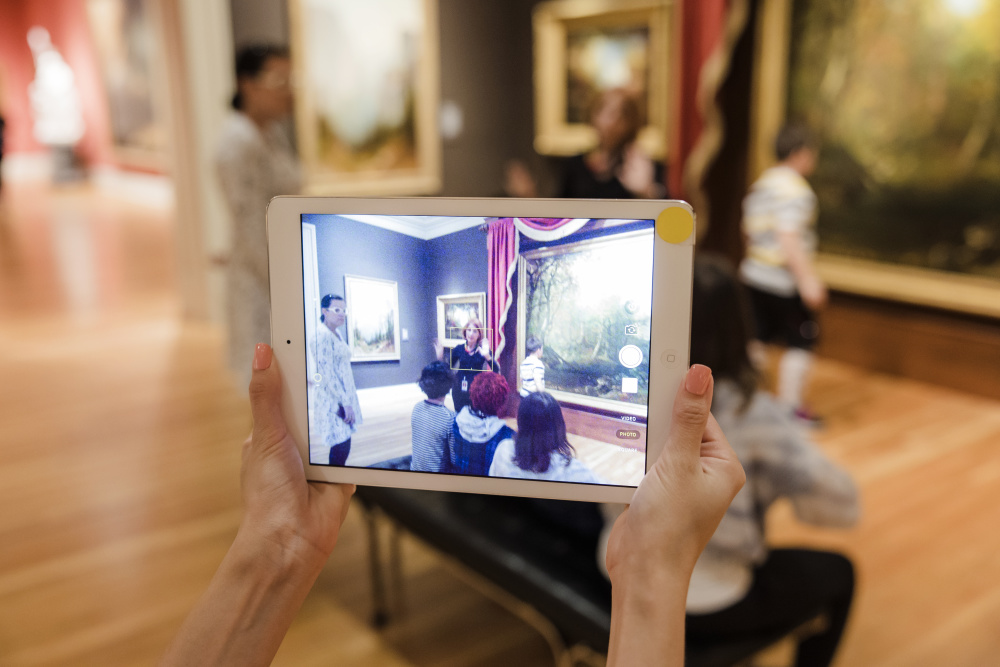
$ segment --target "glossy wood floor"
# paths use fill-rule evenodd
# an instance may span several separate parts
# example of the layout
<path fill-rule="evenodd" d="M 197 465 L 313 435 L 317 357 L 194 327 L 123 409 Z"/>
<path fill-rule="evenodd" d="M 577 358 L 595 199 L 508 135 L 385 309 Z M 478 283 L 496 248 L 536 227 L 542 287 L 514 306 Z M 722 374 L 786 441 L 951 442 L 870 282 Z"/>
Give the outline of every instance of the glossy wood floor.
<path fill-rule="evenodd" d="M 57 192 L 8 183 L 0 209 L 0 665 L 127 665 L 153 663 L 207 582 L 234 535 L 239 517 L 238 448 L 250 425 L 247 402 L 224 369 L 222 335 L 212 327 L 179 322 L 169 215 L 110 200 L 84 188 Z M 854 473 L 862 489 L 865 513 L 859 527 L 842 533 L 797 526 L 786 507 L 777 507 L 770 519 L 774 542 L 838 548 L 852 555 L 859 568 L 859 596 L 838 665 L 1000 665 L 1000 403 L 825 362 L 818 367 L 812 401 L 829 422 L 819 439 L 826 450 Z M 300 613 L 275 662 L 282 665 L 552 665 L 545 643 L 533 630 L 454 577 L 431 552 L 404 539 L 406 613 L 383 634 L 370 629 L 365 535 L 358 512 L 352 509 L 339 546 Z"/>

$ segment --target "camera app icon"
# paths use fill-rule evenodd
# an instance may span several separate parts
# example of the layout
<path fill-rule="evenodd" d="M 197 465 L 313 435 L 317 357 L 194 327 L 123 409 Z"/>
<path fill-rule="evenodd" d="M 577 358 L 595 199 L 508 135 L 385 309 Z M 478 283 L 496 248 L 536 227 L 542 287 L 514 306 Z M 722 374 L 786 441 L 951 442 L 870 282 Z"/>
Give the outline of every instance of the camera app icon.
<path fill-rule="evenodd" d="M 625 326 L 625 335 L 633 336 L 638 335 L 638 327 L 633 324 L 629 324 Z"/>

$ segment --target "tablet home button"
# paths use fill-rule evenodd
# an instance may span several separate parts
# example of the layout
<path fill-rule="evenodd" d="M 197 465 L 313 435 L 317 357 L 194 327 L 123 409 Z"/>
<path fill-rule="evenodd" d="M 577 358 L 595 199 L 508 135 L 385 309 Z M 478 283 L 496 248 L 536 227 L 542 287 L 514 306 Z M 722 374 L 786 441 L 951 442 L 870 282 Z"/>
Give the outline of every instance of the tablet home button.
<path fill-rule="evenodd" d="M 676 363 L 677 359 L 677 354 L 676 350 L 665 350 L 661 355 L 661 362 L 668 365 Z"/>

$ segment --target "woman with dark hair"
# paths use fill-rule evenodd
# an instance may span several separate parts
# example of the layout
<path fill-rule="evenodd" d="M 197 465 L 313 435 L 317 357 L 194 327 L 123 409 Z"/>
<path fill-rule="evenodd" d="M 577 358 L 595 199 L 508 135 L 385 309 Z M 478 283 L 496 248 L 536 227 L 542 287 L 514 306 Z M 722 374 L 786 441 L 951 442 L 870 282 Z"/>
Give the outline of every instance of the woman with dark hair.
<path fill-rule="evenodd" d="M 498 370 L 492 359 L 489 346 L 484 336 L 484 328 L 482 322 L 472 317 L 464 326 L 461 333 L 465 343 L 448 350 L 448 362 L 455 375 L 452 396 L 454 408 L 457 413 L 470 404 L 470 386 L 478 374 L 485 370 L 494 371 Z M 433 342 L 437 360 L 445 360 L 445 348 L 439 340 Z"/>
<path fill-rule="evenodd" d="M 597 146 L 590 152 L 569 158 L 565 164 L 560 196 L 566 198 L 600 198 L 604 199 L 663 198 L 667 197 L 663 167 L 650 159 L 636 143 L 642 120 L 639 106 L 634 96 L 624 89 L 619 88 L 605 91 L 595 101 L 590 113 L 590 123 L 597 133 Z"/>
<path fill-rule="evenodd" d="M 495 372 L 479 372 L 470 387 L 470 405 L 463 408 L 456 416 L 453 431 L 453 445 L 451 455 L 451 464 L 448 472 L 484 476 L 488 474 L 496 450 L 501 446 L 512 443 L 513 431 L 498 415 L 509 397 L 509 387 L 504 377 Z"/>
<path fill-rule="evenodd" d="M 559 403 L 551 394 L 544 392 L 534 392 L 521 399 L 517 417 L 518 430 L 513 442 L 501 444 L 496 451 L 489 472 L 489 476 L 554 481 L 592 483 L 605 483 L 585 465 L 575 457 L 575 451 L 567 437 L 565 423 Z"/>
<path fill-rule="evenodd" d="M 299 193 L 301 186 L 300 169 L 289 138 L 279 123 L 288 117 L 292 109 L 291 65 L 287 48 L 271 45 L 252 45 L 240 50 L 236 59 L 237 90 L 232 101 L 233 111 L 226 120 L 220 135 L 216 153 L 217 173 L 231 218 L 232 232 L 231 250 L 227 259 L 228 323 L 230 365 L 244 383 L 249 382 L 247 363 L 255 343 L 270 341 L 267 248 L 265 223 L 267 204 L 273 196 Z"/>
<path fill-rule="evenodd" d="M 346 322 L 347 310 L 343 296 L 328 294 L 322 297 L 320 323 L 316 328 L 315 345 L 308 352 L 315 354 L 316 372 L 310 383 L 310 404 L 314 407 L 310 412 L 310 463 L 322 465 L 345 465 L 351 450 L 351 437 L 362 422 L 361 410 L 351 365 L 351 351 L 339 330 Z"/>

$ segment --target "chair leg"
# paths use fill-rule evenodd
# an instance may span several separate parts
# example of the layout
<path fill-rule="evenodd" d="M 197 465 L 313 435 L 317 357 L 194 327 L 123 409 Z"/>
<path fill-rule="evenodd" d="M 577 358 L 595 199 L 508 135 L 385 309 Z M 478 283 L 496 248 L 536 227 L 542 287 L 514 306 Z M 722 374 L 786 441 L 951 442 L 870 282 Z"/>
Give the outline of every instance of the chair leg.
<path fill-rule="evenodd" d="M 401 616 L 406 610 L 406 603 L 404 594 L 402 556 L 401 551 L 401 542 L 402 530 L 394 521 L 391 527 L 389 547 L 389 570 L 390 584 L 392 589 L 393 607 L 394 613 Z"/>
<path fill-rule="evenodd" d="M 380 629 L 386 626 L 389 621 L 389 614 L 380 548 L 379 528 L 376 508 L 367 508 L 365 512 L 368 535 L 370 574 L 372 589 L 373 614 L 372 623 L 375 628 Z"/>

